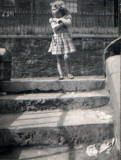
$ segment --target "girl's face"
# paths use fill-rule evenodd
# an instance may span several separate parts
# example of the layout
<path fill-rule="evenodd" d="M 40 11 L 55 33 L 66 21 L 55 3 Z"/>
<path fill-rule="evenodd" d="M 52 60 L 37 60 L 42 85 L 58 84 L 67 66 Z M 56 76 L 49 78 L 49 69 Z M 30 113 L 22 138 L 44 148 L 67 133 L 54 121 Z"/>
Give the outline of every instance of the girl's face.
<path fill-rule="evenodd" d="M 52 4 L 51 7 L 52 14 L 54 15 L 58 14 L 59 10 L 59 6 L 58 8 L 57 4 Z"/>
<path fill-rule="evenodd" d="M 61 1 L 57 1 L 53 3 L 51 3 L 51 7 L 52 13 L 53 15 L 58 17 L 61 16 L 61 12 L 60 9 L 64 7 L 65 7 L 65 6 L 64 2 L 60 0 Z"/>

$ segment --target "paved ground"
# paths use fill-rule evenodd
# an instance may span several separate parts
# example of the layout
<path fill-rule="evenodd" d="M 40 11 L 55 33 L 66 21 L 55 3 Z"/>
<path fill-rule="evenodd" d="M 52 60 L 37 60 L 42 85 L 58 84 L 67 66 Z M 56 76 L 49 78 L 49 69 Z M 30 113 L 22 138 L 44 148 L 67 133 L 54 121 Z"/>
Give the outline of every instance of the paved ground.
<path fill-rule="evenodd" d="M 103 141 L 102 143 L 94 144 L 90 146 L 84 145 L 77 146 L 76 148 L 70 148 L 66 146 L 67 147 L 46 148 L 48 147 L 43 148 L 39 146 L 35 147 L 26 147 L 22 148 L 10 149 L 6 153 L 0 154 L 0 160 L 120 160 L 118 159 L 117 159 L 112 147 L 110 144 L 111 144 L 111 140 L 106 140 L 108 141 Z M 99 153 L 101 152 L 101 146 L 105 146 L 105 144 L 108 144 L 107 147 L 103 147 L 103 153 Z M 108 146 L 109 144 L 110 146 L 110 147 Z"/>

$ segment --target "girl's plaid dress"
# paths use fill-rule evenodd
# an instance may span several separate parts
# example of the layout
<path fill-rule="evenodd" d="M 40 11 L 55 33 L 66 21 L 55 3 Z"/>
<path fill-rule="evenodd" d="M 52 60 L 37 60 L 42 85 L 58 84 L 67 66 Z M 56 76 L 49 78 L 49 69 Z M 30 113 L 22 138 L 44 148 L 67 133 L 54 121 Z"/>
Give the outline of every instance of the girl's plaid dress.
<path fill-rule="evenodd" d="M 49 50 L 47 51 L 50 52 L 51 52 L 53 56 L 54 55 L 58 55 L 67 54 L 73 53 L 75 52 L 75 48 L 74 45 L 72 41 L 71 35 L 69 29 L 69 28 L 71 24 L 71 15 L 67 15 L 63 17 L 62 16 L 61 20 L 64 25 L 62 26 L 57 30 L 53 29 L 53 32 L 54 33 L 52 37 L 52 39 Z M 53 28 L 54 28 L 54 25 L 57 25 L 59 23 L 57 18 L 50 18 L 50 20 L 49 21 L 52 27 Z"/>

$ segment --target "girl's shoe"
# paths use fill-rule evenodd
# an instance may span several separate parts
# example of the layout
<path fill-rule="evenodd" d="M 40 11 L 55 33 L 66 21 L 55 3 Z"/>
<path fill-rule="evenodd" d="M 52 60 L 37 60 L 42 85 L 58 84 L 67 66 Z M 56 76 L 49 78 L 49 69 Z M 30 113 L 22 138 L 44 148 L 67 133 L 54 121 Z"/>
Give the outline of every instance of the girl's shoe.
<path fill-rule="evenodd" d="M 67 78 L 68 77 L 70 79 L 74 79 L 74 76 L 72 74 L 68 74 Z"/>
<path fill-rule="evenodd" d="M 63 76 L 59 76 L 59 80 L 63 80 L 65 78 Z"/>

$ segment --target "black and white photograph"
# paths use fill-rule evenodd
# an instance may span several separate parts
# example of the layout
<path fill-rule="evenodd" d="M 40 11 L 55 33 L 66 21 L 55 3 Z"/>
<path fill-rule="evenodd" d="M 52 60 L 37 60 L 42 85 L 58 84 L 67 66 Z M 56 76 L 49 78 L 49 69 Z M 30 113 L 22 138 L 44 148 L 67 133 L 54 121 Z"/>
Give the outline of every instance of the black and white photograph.
<path fill-rule="evenodd" d="M 121 52 L 121 0 L 0 0 L 0 160 L 121 160 L 121 105 L 120 101 L 121 93 L 121 66 L 120 62 Z"/>

